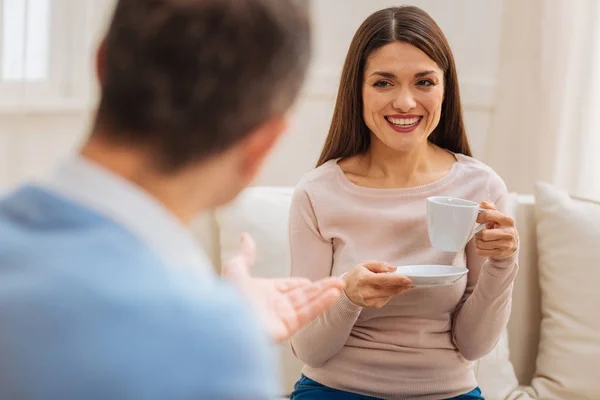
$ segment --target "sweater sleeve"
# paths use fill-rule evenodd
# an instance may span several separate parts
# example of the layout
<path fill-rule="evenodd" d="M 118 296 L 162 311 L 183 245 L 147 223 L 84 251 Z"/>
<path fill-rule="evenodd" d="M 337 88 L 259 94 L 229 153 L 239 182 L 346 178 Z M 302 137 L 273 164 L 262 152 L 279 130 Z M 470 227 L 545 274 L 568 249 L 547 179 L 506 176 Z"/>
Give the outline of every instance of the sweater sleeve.
<path fill-rule="evenodd" d="M 466 291 L 454 314 L 453 327 L 453 340 L 459 351 L 467 360 L 475 360 L 481 358 L 491 351 L 499 339 L 508 322 L 511 310 L 513 283 L 518 270 L 517 258 L 518 250 L 510 257 L 504 260 L 498 260 L 477 256 L 475 240 L 471 239 L 466 248 L 467 266 L 469 271 Z M 507 214 L 508 209 L 507 202 L 508 193 L 503 182 L 497 177 L 499 181 L 491 189 L 491 193 L 496 193 L 495 200 L 495 205 L 500 212 Z"/>
<path fill-rule="evenodd" d="M 291 276 L 305 277 L 313 281 L 327 277 L 331 275 L 333 259 L 333 249 L 332 242 L 323 238 L 319 230 L 313 204 L 305 187 L 299 186 L 294 192 L 291 206 L 289 224 L 289 233 L 291 257 Z M 292 350 L 299 360 L 312 367 L 318 367 L 322 365 L 336 354 L 343 348 L 362 309 L 350 301 L 343 291 L 341 296 L 333 306 L 294 335 L 291 339 Z"/>

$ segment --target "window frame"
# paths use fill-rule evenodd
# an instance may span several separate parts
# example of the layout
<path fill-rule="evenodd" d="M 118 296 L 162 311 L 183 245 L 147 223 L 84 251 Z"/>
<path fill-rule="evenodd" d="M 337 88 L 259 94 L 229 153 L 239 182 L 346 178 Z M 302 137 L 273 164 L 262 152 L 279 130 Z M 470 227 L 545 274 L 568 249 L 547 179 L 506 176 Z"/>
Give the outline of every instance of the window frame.
<path fill-rule="evenodd" d="M 96 29 L 99 25 L 99 12 L 102 8 L 113 2 L 113 0 L 50 0 L 50 19 L 48 61 L 48 78 L 43 81 L 0 81 L 0 113 L 48 111 L 59 110 L 83 110 L 88 108 L 92 97 L 93 69 L 93 50 L 96 44 L 97 35 Z"/>

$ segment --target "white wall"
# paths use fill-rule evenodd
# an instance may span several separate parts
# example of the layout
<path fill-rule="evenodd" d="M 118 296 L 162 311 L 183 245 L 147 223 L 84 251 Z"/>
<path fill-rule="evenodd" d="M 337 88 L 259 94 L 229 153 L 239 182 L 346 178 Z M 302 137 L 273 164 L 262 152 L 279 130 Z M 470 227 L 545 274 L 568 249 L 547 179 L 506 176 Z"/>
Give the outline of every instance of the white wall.
<path fill-rule="evenodd" d="M 339 76 L 349 43 L 357 28 L 369 14 L 379 9 L 400 4 L 410 4 L 418 6 L 430 13 L 444 31 L 453 50 L 457 65 L 467 128 L 475 156 L 482 156 L 492 113 L 497 72 L 503 0 L 454 0 L 450 1 L 430 0 L 414 0 L 397 3 L 386 0 L 312 0 L 315 53 L 311 73 L 304 93 L 298 104 L 290 130 L 270 159 L 257 183 L 278 185 L 293 184 L 316 162 L 327 133 L 335 99 Z"/>
<path fill-rule="evenodd" d="M 77 49 L 75 55 L 65 51 L 53 53 L 51 63 L 58 59 L 67 64 L 68 77 L 55 82 L 58 89 L 51 98 L 41 98 L 34 89 L 25 83 L 21 84 L 14 97 L 6 96 L 0 99 L 0 190 L 25 180 L 42 178 L 55 167 L 58 161 L 69 152 L 75 149 L 86 134 L 97 87 L 94 77 L 94 56 L 99 38 L 104 31 L 106 22 L 111 13 L 114 0 L 60 0 L 52 2 L 61 18 L 53 19 L 54 30 L 60 32 L 51 38 L 55 40 L 51 45 L 51 51 L 58 49 Z M 62 25 L 69 21 L 67 26 Z"/>
<path fill-rule="evenodd" d="M 52 114 L 39 112 L 28 114 L 8 114 L 0 115 L 0 189 L 16 184 L 23 180 L 43 178 L 56 164 L 58 160 L 76 147 L 86 132 L 89 119 L 87 112 L 76 109 L 71 111 L 63 110 Z"/>
<path fill-rule="evenodd" d="M 327 132 L 335 99 L 339 73 L 351 38 L 362 21 L 373 11 L 396 3 L 380 0 L 312 0 L 315 53 L 310 75 L 304 92 L 293 113 L 292 126 L 269 159 L 266 167 L 256 184 L 282 185 L 295 184 L 302 175 L 314 165 Z M 482 154 L 493 108 L 494 92 L 498 60 L 500 29 L 503 0 L 454 0 L 450 1 L 428 0 L 414 0 L 404 2 L 422 7 L 431 14 L 445 32 L 454 51 L 460 78 L 467 127 L 476 157 Z M 70 109 L 57 107 L 53 110 L 39 110 L 26 114 L 21 114 L 0 110 L 0 189 L 26 178 L 38 178 L 46 174 L 62 156 L 75 148 L 86 132 L 89 119 L 89 110 L 77 107 Z M 80 57 L 92 57 L 90 52 Z"/>

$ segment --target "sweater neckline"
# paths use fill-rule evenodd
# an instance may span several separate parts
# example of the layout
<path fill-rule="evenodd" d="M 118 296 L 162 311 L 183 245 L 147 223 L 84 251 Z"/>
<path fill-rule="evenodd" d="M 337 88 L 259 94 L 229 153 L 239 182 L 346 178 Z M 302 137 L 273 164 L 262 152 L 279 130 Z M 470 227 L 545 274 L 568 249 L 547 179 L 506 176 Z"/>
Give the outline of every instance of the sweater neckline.
<path fill-rule="evenodd" d="M 456 162 L 452 166 L 449 172 L 441 178 L 433 182 L 428 183 L 424 185 L 402 188 L 376 188 L 361 186 L 350 181 L 346 176 L 344 172 L 338 163 L 341 158 L 331 160 L 338 181 L 342 186 L 343 188 L 356 193 L 372 195 L 404 195 L 423 194 L 438 191 L 438 190 L 454 181 L 459 171 L 459 164 L 462 164 L 462 155 L 453 153 L 456 158 Z"/>

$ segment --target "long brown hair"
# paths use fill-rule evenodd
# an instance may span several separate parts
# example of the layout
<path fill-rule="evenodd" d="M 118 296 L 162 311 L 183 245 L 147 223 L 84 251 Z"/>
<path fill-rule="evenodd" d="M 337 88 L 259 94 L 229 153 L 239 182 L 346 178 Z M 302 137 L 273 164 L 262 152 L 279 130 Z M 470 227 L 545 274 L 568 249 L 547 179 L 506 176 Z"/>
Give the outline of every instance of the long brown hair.
<path fill-rule="evenodd" d="M 469 156 L 472 155 L 463 120 L 457 75 L 453 54 L 447 41 L 439 26 L 425 11 L 413 6 L 388 7 L 374 13 L 365 20 L 355 34 L 344 63 L 339 89 L 331 124 L 328 135 L 317 165 L 318 166 L 332 159 L 348 157 L 366 152 L 370 146 L 370 132 L 363 119 L 363 108 L 362 89 L 365 64 L 371 53 L 384 45 L 395 42 L 404 42 L 416 47 L 422 51 L 437 64 L 444 73 L 445 86 L 440 121 L 427 140 L 442 148 Z"/>

